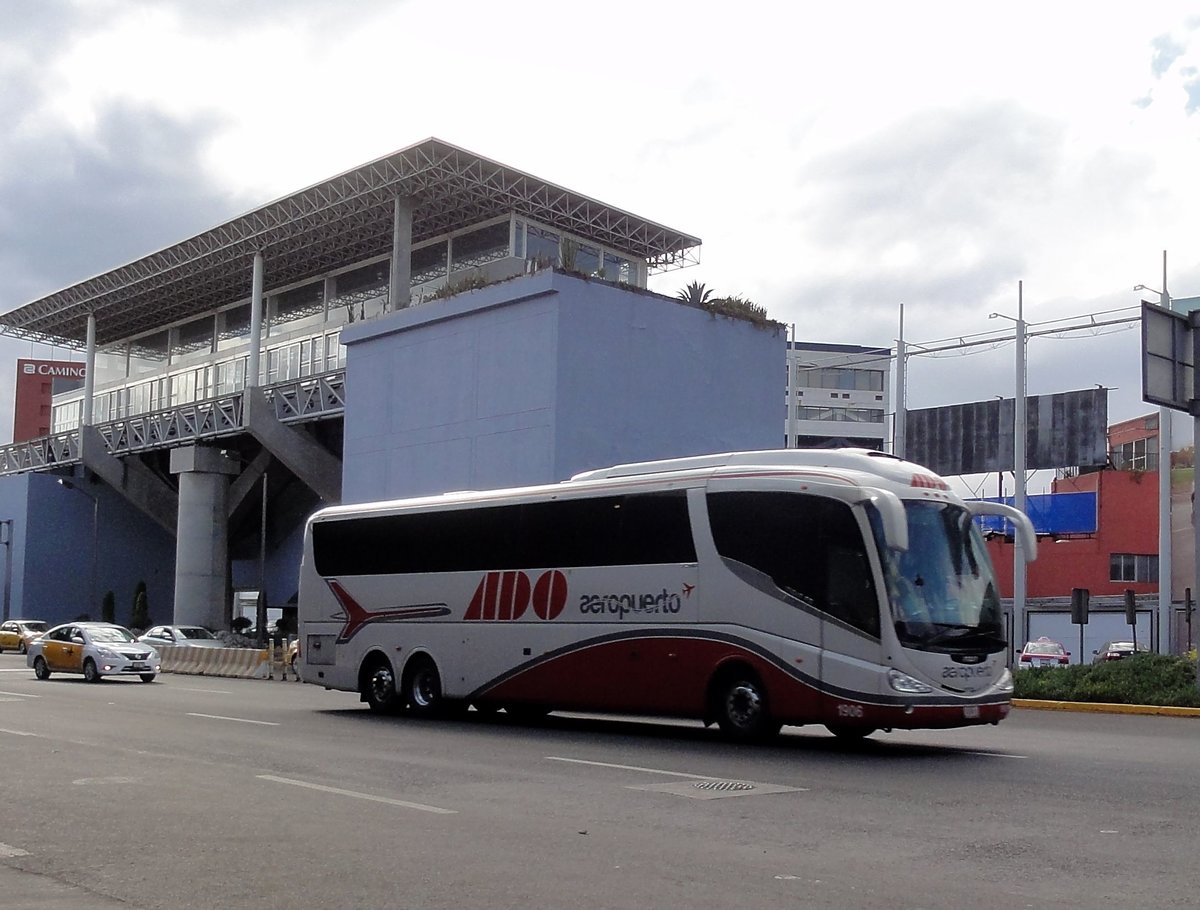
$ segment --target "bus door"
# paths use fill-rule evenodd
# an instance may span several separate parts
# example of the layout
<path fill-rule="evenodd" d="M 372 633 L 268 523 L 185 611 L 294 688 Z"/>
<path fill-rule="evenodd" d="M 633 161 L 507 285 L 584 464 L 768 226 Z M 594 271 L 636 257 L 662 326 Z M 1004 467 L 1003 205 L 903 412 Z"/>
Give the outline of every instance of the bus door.
<path fill-rule="evenodd" d="M 861 721 L 865 713 L 862 696 L 870 697 L 880 692 L 885 672 L 880 637 L 880 602 L 877 583 L 866 543 L 869 527 L 860 511 L 843 502 L 825 499 L 816 518 L 820 526 L 816 557 L 822 567 L 817 592 L 823 616 L 821 626 L 821 670 L 824 722 L 834 724 Z"/>

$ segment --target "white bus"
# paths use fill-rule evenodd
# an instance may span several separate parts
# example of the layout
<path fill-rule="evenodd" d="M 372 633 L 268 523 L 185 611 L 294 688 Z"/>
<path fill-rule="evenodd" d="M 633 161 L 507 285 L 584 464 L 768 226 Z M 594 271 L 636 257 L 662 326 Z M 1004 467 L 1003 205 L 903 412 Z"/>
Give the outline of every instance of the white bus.
<path fill-rule="evenodd" d="M 839 736 L 860 737 L 879 729 L 943 728 L 1000 721 L 1010 710 L 1012 688 L 998 587 L 973 513 L 1008 516 L 1031 559 L 1037 546 L 1026 515 L 1002 504 L 961 501 L 941 478 L 916 465 L 873 450 L 759 450 L 627 465 L 583 473 L 559 484 L 324 508 L 306 526 L 299 592 L 300 674 L 305 682 L 358 693 L 371 709 L 429 716 L 474 708 L 532 715 L 554 711 L 611 712 L 698 718 L 741 740 L 769 736 L 784 725 L 823 724 Z"/>

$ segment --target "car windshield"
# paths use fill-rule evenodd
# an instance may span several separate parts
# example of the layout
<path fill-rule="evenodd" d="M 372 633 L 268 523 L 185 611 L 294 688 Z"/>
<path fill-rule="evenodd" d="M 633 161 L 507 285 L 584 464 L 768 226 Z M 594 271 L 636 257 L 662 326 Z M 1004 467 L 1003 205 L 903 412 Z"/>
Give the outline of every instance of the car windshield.
<path fill-rule="evenodd" d="M 44 632 L 47 630 L 47 626 L 46 622 L 34 621 L 19 624 L 26 630 L 33 632 Z"/>
<path fill-rule="evenodd" d="M 882 530 L 875 531 L 881 553 L 896 632 L 903 645 L 927 651 L 995 653 L 1008 646 L 1003 636 L 1001 603 L 992 567 L 981 535 L 968 509 L 949 503 L 922 501 L 905 501 L 910 549 L 899 553 L 883 545 Z"/>
<path fill-rule="evenodd" d="M 1062 655 L 1065 651 L 1061 644 L 1054 642 L 1032 642 L 1025 646 L 1024 653 L 1030 654 L 1049 655 Z"/>
<path fill-rule="evenodd" d="M 1107 646 L 1105 650 L 1134 650 L 1136 646 L 1131 642 L 1112 642 Z"/>
<path fill-rule="evenodd" d="M 201 627 L 181 627 L 177 630 L 184 637 L 191 640 L 209 640 L 216 639 L 214 635 L 206 629 Z"/>
<path fill-rule="evenodd" d="M 134 636 L 128 631 L 123 628 L 117 627 L 90 628 L 89 633 L 92 640 L 98 642 L 131 642 L 135 640 Z"/>

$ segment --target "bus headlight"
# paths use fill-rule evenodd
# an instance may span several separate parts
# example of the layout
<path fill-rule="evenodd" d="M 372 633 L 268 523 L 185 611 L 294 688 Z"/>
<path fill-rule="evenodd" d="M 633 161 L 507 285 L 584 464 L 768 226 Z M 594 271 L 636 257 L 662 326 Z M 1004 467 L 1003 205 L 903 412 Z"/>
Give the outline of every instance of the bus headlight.
<path fill-rule="evenodd" d="M 888 674 L 888 683 L 895 691 L 906 694 L 925 694 L 933 692 L 932 687 L 910 676 L 895 669 L 889 669 Z"/>
<path fill-rule="evenodd" d="M 1014 680 L 1011 671 L 1005 667 L 1002 673 L 996 684 L 997 691 L 1005 693 L 1012 693 L 1014 690 Z"/>

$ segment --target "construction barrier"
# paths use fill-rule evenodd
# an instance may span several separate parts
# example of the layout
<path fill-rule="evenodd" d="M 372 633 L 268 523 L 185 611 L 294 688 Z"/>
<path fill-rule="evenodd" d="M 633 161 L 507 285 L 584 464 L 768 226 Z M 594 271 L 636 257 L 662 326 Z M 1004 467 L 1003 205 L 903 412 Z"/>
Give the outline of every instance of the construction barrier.
<path fill-rule="evenodd" d="M 248 678 L 270 678 L 270 664 L 267 649 L 217 648 L 160 645 L 156 647 L 160 655 L 162 672 L 197 675 Z"/>

